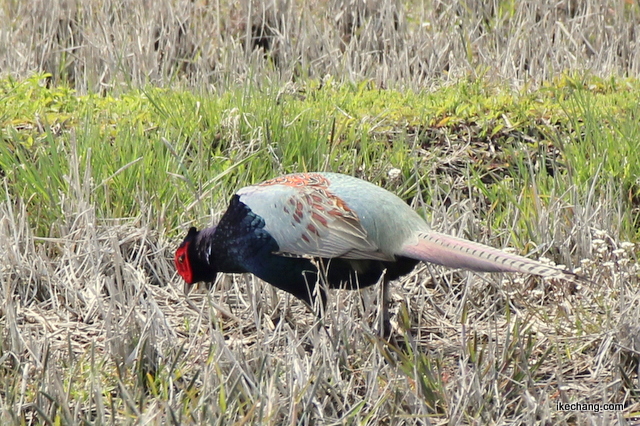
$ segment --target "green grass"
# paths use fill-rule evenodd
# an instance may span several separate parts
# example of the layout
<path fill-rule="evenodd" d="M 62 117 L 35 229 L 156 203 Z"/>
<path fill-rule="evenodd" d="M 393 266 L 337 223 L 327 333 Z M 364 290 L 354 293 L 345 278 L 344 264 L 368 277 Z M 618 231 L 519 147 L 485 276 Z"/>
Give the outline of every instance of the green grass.
<path fill-rule="evenodd" d="M 80 95 L 66 88 L 43 85 L 46 76 L 0 81 L 1 256 L 9 261 L 1 269 L 4 299 L 0 346 L 3 423 L 153 423 L 339 423 L 448 422 L 575 422 L 594 418 L 588 413 L 557 412 L 555 401 L 623 402 L 628 417 L 638 410 L 636 333 L 638 274 L 635 259 L 637 241 L 639 165 L 637 152 L 640 85 L 636 80 L 567 75 L 536 89 L 506 90 L 487 81 L 462 81 L 431 91 L 402 91 L 379 88 L 372 80 L 354 84 L 312 81 L 279 87 L 246 85 L 215 93 L 148 87 L 115 95 Z M 236 276 L 219 279 L 212 292 L 196 291 L 185 298 L 171 263 L 172 252 L 189 225 L 208 226 L 224 209 L 225 203 L 237 188 L 290 171 L 331 170 L 363 177 L 400 194 L 440 230 L 566 263 L 594 281 L 573 294 L 561 283 L 518 277 L 474 275 L 421 266 L 393 289 L 399 344 L 397 348 L 380 341 L 372 329 L 377 292 L 332 292 L 326 323 L 328 333 L 313 326 L 314 318 L 296 301 L 250 277 Z"/>
<path fill-rule="evenodd" d="M 66 88 L 44 88 L 37 76 L 27 81 L 3 81 L 2 138 L 0 166 L 4 172 L 10 195 L 25 200 L 38 236 L 48 236 L 56 221 L 64 217 L 61 197 L 69 197 L 69 175 L 77 173 L 99 218 L 139 217 L 150 210 L 162 215 L 149 220 L 152 227 L 172 230 L 189 220 L 205 217 L 213 207 L 219 207 L 237 187 L 277 175 L 297 171 L 330 170 L 359 175 L 384 185 L 390 168 L 400 168 L 404 183 L 386 186 L 407 198 L 416 197 L 416 181 L 427 187 L 436 183 L 435 173 L 465 176 L 495 214 L 494 226 L 502 227 L 500 211 L 514 202 L 525 215 L 522 222 L 530 222 L 529 212 L 541 201 L 525 193 L 533 188 L 546 198 L 551 194 L 571 204 L 567 190 L 586 195 L 590 186 L 606 187 L 598 182 L 620 184 L 627 212 L 623 214 L 620 232 L 628 239 L 634 234 L 639 168 L 636 151 L 639 86 L 633 80 L 576 82 L 577 78 L 564 77 L 556 86 L 529 92 L 506 91 L 480 82 L 463 82 L 430 94 L 377 89 L 370 81 L 358 85 L 316 84 L 280 90 L 239 89 L 216 96 L 151 88 L 114 97 L 78 96 Z M 429 203 L 430 190 L 418 195 Z M 510 197 L 509 204 L 498 197 Z"/>

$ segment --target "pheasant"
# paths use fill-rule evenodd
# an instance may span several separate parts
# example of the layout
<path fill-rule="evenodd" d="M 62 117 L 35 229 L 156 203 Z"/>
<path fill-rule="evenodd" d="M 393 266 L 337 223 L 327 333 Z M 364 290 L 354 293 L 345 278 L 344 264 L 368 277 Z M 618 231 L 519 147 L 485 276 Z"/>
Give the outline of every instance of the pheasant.
<path fill-rule="evenodd" d="M 218 225 L 198 231 L 193 226 L 175 253 L 175 266 L 187 284 L 215 281 L 217 273 L 250 273 L 312 306 L 318 295 L 324 305 L 326 301 L 325 288 L 360 289 L 383 281 L 383 299 L 387 283 L 411 272 L 420 261 L 481 272 L 519 272 L 574 281 L 579 278 L 574 273 L 464 239 L 432 231 L 423 219 L 397 196 L 382 188 L 360 179 L 342 174 L 318 172 L 286 175 L 240 189 L 232 198 Z M 385 330 L 389 327 L 387 314 L 385 309 Z"/>

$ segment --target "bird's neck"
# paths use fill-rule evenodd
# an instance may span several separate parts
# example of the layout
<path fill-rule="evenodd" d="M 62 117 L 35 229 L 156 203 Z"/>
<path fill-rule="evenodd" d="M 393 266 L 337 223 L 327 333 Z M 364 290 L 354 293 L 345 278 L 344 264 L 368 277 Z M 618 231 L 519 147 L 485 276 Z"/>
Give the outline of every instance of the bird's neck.
<path fill-rule="evenodd" d="M 247 271 L 238 265 L 236 253 L 233 249 L 233 240 L 229 240 L 228 235 L 225 235 L 224 230 L 217 227 L 212 227 L 201 230 L 198 240 L 195 243 L 197 249 L 199 261 L 212 266 L 219 272 L 228 273 L 242 273 Z"/>
<path fill-rule="evenodd" d="M 213 249 L 214 237 L 216 228 L 214 226 L 210 228 L 206 228 L 201 230 L 189 246 L 191 260 L 192 258 L 199 264 L 205 267 L 209 268 L 213 263 L 214 258 L 213 253 Z"/>
<path fill-rule="evenodd" d="M 191 245 L 192 257 L 198 265 L 206 270 L 212 269 L 217 272 L 230 273 L 244 273 L 249 271 L 242 266 L 245 247 L 245 243 L 252 245 L 251 238 L 252 240 L 251 232 L 239 238 L 237 235 L 232 236 L 227 233 L 225 227 L 215 226 L 208 228 L 202 229 Z"/>

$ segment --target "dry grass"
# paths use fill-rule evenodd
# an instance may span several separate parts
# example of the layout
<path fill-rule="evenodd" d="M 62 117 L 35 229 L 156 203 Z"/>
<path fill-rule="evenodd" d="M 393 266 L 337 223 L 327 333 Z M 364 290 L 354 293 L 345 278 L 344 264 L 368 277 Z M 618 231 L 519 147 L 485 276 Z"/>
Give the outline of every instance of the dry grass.
<path fill-rule="evenodd" d="M 442 173 L 428 206 L 416 198 L 415 208 L 427 208 L 438 230 L 460 232 L 485 243 L 509 242 L 524 214 L 540 246 L 526 249 L 538 257 L 550 252 L 557 259 L 583 259 L 580 272 L 592 280 L 574 293 L 563 283 L 524 276 L 480 275 L 423 265 L 392 288 L 396 346 L 380 341 L 375 331 L 377 291 L 333 292 L 322 326 L 298 302 L 250 276 L 220 276 L 212 291 L 197 289 L 185 298 L 171 261 L 174 244 L 152 218 L 157 210 L 133 219 L 97 217 L 93 196 L 98 179 L 74 149 L 69 149 L 68 189 L 57 206 L 65 220 L 54 222 L 49 236 L 34 235 L 31 213 L 4 182 L 0 221 L 0 424 L 232 424 L 631 424 L 639 418 L 640 300 L 636 244 L 619 240 L 623 193 L 612 179 L 607 186 L 539 198 L 535 213 L 518 211 L 518 197 L 539 197 L 538 187 L 515 195 L 501 223 L 514 223 L 513 229 L 496 229 L 490 236 L 475 213 L 494 211 L 461 174 Z M 310 2 L 102 1 L 72 2 L 35 0 L 31 2 L 5 1 L 0 8 L 0 68 L 19 77 L 43 69 L 56 81 L 68 81 L 82 92 L 121 90 L 149 84 L 169 86 L 176 83 L 214 90 L 244 84 L 255 86 L 329 76 L 340 81 L 374 79 L 377 83 L 418 89 L 462 75 L 504 80 L 515 86 L 541 83 L 564 71 L 589 71 L 600 76 L 637 74 L 640 67 L 636 36 L 640 16 L 637 4 L 624 1 L 559 1 L 549 5 L 531 1 L 453 2 L 314 1 Z M 454 146 L 438 164 L 464 164 Z M 585 410 L 558 410 L 558 402 L 595 404 Z M 608 403 L 622 404 L 622 410 L 594 411 Z M 228 138 L 247 152 L 242 138 Z"/>
<path fill-rule="evenodd" d="M 581 204 L 587 214 L 559 234 L 590 232 L 592 258 L 583 262 L 582 273 L 593 280 L 574 293 L 563 282 L 550 282 L 524 276 L 487 276 L 422 266 L 393 287 L 397 347 L 379 340 L 374 329 L 377 291 L 333 292 L 323 328 L 314 325 L 314 317 L 298 302 L 249 276 L 225 276 L 218 280 L 213 291 L 197 290 L 185 299 L 171 264 L 171 246 L 160 232 L 150 230 L 143 220 L 122 224 L 99 221 L 89 200 L 93 185 L 78 170 L 78 157 L 73 157 L 68 198 L 61 207 L 67 216 L 60 238 L 39 238 L 31 234 L 26 209 L 8 200 L 1 205 L 0 256 L 8 261 L 2 265 L 2 375 L 6 386 L 0 402 L 2 424 L 26 422 L 100 423 L 185 424 L 193 423 L 330 424 L 445 424 L 449 423 L 540 424 L 623 423 L 640 410 L 637 394 L 639 307 L 637 263 L 634 244 L 622 243 L 593 225 L 604 222 L 609 211 L 599 199 Z M 455 225 L 470 230 L 474 228 L 468 203 L 448 192 L 450 206 L 445 212 L 434 196 L 434 220 L 444 228 Z M 624 411 L 558 411 L 557 402 L 585 402 L 601 409 L 605 403 L 621 403 Z M 539 212 L 553 222 L 562 207 L 551 205 Z"/>
<path fill-rule="evenodd" d="M 640 19 L 640 9 L 633 1 L 565 0 L 553 2 L 523 1 L 453 1 L 449 2 L 333 0 L 295 1 L 195 1 L 161 0 L 134 2 L 110 0 L 94 0 L 85 2 L 36 0 L 28 2 L 6 1 L 0 9 L 0 69 L 22 76 L 37 71 L 50 72 L 56 81 L 65 80 L 81 91 L 98 91 L 146 84 L 167 85 L 180 81 L 199 87 L 222 88 L 242 82 L 285 81 L 330 75 L 342 82 L 370 78 L 383 85 L 421 88 L 434 82 L 470 75 L 507 81 L 511 84 L 538 83 L 566 71 L 589 71 L 604 77 L 611 75 L 637 75 L 640 70 L 637 35 Z"/>

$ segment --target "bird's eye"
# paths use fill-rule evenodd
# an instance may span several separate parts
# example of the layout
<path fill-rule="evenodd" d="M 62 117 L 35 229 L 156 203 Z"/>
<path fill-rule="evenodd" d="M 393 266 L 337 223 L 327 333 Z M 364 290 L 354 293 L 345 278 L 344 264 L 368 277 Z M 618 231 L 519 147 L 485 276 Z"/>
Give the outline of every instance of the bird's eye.
<path fill-rule="evenodd" d="M 184 255 L 180 255 L 178 259 L 179 263 L 183 263 L 184 261 L 185 256 Z"/>

